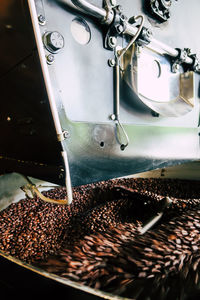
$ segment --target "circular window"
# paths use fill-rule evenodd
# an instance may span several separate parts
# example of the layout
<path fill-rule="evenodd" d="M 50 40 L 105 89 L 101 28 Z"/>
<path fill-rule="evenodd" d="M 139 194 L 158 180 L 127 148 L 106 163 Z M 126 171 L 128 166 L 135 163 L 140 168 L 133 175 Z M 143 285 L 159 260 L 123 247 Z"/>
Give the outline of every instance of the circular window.
<path fill-rule="evenodd" d="M 91 32 L 89 27 L 85 20 L 84 20 L 80 18 L 76 18 L 72 21 L 71 26 L 71 32 L 73 37 L 79 44 L 84 45 L 88 44 L 91 38 Z"/>

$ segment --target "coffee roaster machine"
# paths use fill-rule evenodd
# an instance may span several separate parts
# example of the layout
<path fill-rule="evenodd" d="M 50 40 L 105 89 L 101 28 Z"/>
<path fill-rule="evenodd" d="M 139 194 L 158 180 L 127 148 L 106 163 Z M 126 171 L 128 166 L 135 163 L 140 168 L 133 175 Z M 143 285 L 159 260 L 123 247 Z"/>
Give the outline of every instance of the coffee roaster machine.
<path fill-rule="evenodd" d="M 0 0 L 0 32 L 1 36 L 0 57 L 0 88 L 1 94 L 0 125 L 0 174 L 15 172 L 67 186 L 69 203 L 72 198 L 71 186 L 75 186 L 137 173 L 198 160 L 200 156 L 199 141 L 199 101 L 200 57 L 198 29 L 200 25 L 199 12 L 200 4 L 198 0 L 103 0 Z"/>

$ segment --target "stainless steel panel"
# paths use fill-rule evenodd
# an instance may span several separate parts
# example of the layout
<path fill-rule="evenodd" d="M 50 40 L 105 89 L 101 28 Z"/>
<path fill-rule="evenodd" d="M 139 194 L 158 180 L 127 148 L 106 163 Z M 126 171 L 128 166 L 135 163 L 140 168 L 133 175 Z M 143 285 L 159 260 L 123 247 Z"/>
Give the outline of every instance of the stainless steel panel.
<path fill-rule="evenodd" d="M 66 141 L 64 145 L 67 149 L 70 163 L 71 175 L 73 185 L 102 180 L 143 172 L 185 162 L 189 160 L 196 160 L 199 156 L 199 138 L 197 129 L 187 128 L 171 128 L 148 126 L 136 126 L 126 125 L 125 129 L 129 137 L 129 144 L 124 151 L 120 151 L 120 146 L 116 139 L 116 130 L 115 126 L 104 125 L 100 124 L 95 125 L 87 124 L 78 123 L 72 124 L 68 128 L 71 133 L 71 137 Z M 102 141 L 105 146 L 102 147 Z"/>
<path fill-rule="evenodd" d="M 113 52 L 104 48 L 104 33 L 102 25 L 94 18 L 77 11 L 58 0 L 29 0 L 37 10 L 36 15 L 32 15 L 33 25 L 30 24 L 30 17 L 26 2 L 11 1 L 6 2 L 10 20 L 14 19 L 14 8 L 18 17 L 15 39 L 8 41 L 12 48 L 13 64 L 5 71 L 8 75 L 1 78 L 1 86 L 3 90 L 3 116 L 1 113 L 1 147 L 4 157 L 7 153 L 11 159 L 15 158 L 15 167 L 19 158 L 19 166 L 24 158 L 28 161 L 32 160 L 37 163 L 34 169 L 35 178 L 37 165 L 43 163 L 59 168 L 62 177 L 64 164 L 60 151 L 67 150 L 73 186 L 81 184 L 125 175 L 180 163 L 186 161 L 199 159 L 199 75 L 195 73 L 194 108 L 184 116 L 176 117 L 153 117 L 150 109 L 142 103 L 133 103 L 131 92 L 127 85 L 122 85 L 119 110 L 122 123 L 129 137 L 129 145 L 123 152 L 120 148 L 119 137 L 116 133 L 117 128 L 115 121 L 110 119 L 110 115 L 114 112 L 113 68 L 108 65 L 108 60 L 114 58 Z M 200 20 L 196 17 L 200 2 L 196 0 L 173 2 L 172 16 L 166 24 L 159 24 L 148 15 L 144 9 L 144 1 L 118 0 L 124 9 L 124 13 L 129 17 L 143 13 L 146 15 L 145 26 L 150 26 L 154 33 L 155 38 L 168 44 L 172 47 L 191 47 L 193 51 L 199 53 L 199 39 L 196 33 Z M 64 38 L 64 47 L 53 53 L 43 43 L 43 37 L 46 32 L 59 32 Z M 73 20 L 77 18 L 87 24 L 91 36 L 85 44 L 78 40 L 80 36 L 72 30 Z M 34 119 L 34 127 L 37 131 L 36 135 L 30 135 L 28 124 L 24 126 L 25 131 L 20 136 L 15 122 L 10 122 L 10 115 L 12 120 L 27 117 Z M 32 60 L 33 48 L 36 55 L 35 67 L 28 71 L 18 71 L 28 59 Z M 18 42 L 18 35 L 28 42 L 23 44 L 28 54 L 28 58 Z M 57 170 L 54 176 L 53 170 L 50 178 L 56 182 L 63 182 L 63 178 L 59 178 Z M 190 6 L 190 13 L 194 18 L 184 26 L 187 12 Z M 2 41 L 6 43 L 8 33 L 2 29 Z M 6 50 L 3 50 L 0 63 L 4 65 Z M 119 44 L 123 46 L 127 45 L 127 40 L 119 38 Z M 23 172 L 31 174 L 32 170 L 23 168 Z M 33 29 L 37 43 L 37 48 L 33 40 Z M 18 64 L 18 49 L 22 59 Z M 147 78 L 142 83 L 142 75 L 141 83 L 145 89 Z M 30 95 L 30 102 L 26 102 L 26 95 Z M 67 131 L 66 136 L 62 138 L 62 131 Z M 164 91 L 172 89 L 167 84 Z M 99 1 L 93 0 L 92 3 L 99 5 Z M 41 23 L 40 15 L 46 19 Z M 42 170 L 38 168 L 38 178 Z M 177 80 L 175 77 L 175 92 Z M 51 108 L 50 114 L 48 102 Z M 15 107 L 18 107 L 15 115 Z M 17 145 L 15 150 L 13 144 Z M 30 34 L 31 38 L 27 39 Z"/>
<path fill-rule="evenodd" d="M 127 102 L 128 98 L 127 89 L 122 93 L 120 110 L 121 118 L 130 141 L 128 146 L 123 152 L 120 148 L 116 133 L 116 124 L 108 118 L 113 112 L 113 69 L 107 65 L 108 59 L 113 57 L 113 53 L 103 48 L 103 37 L 101 25 L 89 18 L 78 14 L 90 27 L 91 39 L 88 44 L 82 45 L 74 39 L 70 30 L 72 21 L 77 15 L 66 6 L 64 7 L 57 2 L 43 1 L 46 19 L 46 24 L 40 27 L 40 37 L 47 31 L 59 31 L 65 39 L 65 46 L 55 57 L 54 63 L 48 66 L 50 78 L 62 128 L 70 133 L 70 137 L 63 142 L 63 147 L 67 150 L 68 154 L 73 185 L 86 183 L 130 174 L 175 164 L 190 160 L 199 159 L 199 138 L 198 133 L 199 103 L 197 87 L 195 91 L 195 108 L 185 116 L 177 117 L 160 117 L 156 118 L 152 116 L 151 110 L 143 106 L 139 109 L 135 105 L 130 106 Z M 129 15 L 133 5 L 131 1 L 120 1 Z M 136 14 L 138 9 L 142 10 L 141 2 L 136 1 L 134 8 Z M 196 75 L 196 80 L 199 81 L 199 75 Z M 48 55 L 47 49 L 44 55 Z M 178 79 L 175 78 L 175 86 Z M 169 89 L 167 83 L 165 88 Z"/>
<path fill-rule="evenodd" d="M 44 5 L 47 21 L 45 26 L 40 26 L 42 36 L 45 31 L 58 31 L 65 37 L 65 48 L 56 55 L 54 64 L 49 67 L 51 73 L 55 72 L 54 79 L 54 88 L 58 90 L 62 98 L 62 102 L 65 108 L 66 114 L 69 119 L 73 121 L 92 122 L 106 122 L 111 123 L 109 117 L 113 112 L 113 70 L 108 64 L 108 60 L 114 57 L 112 52 L 103 48 L 103 37 L 101 25 L 96 24 L 89 18 L 84 15 L 83 19 L 86 21 L 91 31 L 91 41 L 86 45 L 81 45 L 74 40 L 71 31 L 71 24 L 73 20 L 77 15 L 66 6 L 61 6 L 59 1 L 50 4 L 49 6 L 48 1 Z M 152 117 L 151 110 L 147 109 L 138 110 L 137 105 L 130 105 L 130 95 L 126 89 L 121 93 L 121 105 L 120 109 L 122 122 L 141 125 L 144 124 L 155 123 L 160 126 L 184 126 L 195 127 L 198 123 L 199 108 L 198 87 L 197 83 L 195 93 L 195 108 L 188 114 L 179 118 L 156 118 Z M 134 1 L 134 7 L 131 1 L 118 1 L 122 5 L 127 16 L 131 17 L 130 12 L 133 12 L 134 15 L 139 13 L 143 10 L 141 1 Z M 171 24 L 177 22 L 173 16 L 163 30 L 161 27 L 160 31 L 164 31 L 163 35 L 166 37 L 166 32 L 171 34 Z M 165 39 L 167 42 L 176 36 L 176 42 L 173 41 L 174 47 L 178 47 L 180 43 L 179 36 L 173 32 L 172 37 Z M 194 31 L 199 21 L 195 19 L 195 22 L 187 28 L 189 34 Z M 191 47 L 193 46 L 193 41 L 187 37 L 184 42 Z M 185 10 L 186 3 L 183 1 L 181 7 L 181 11 Z M 175 74 L 172 84 L 176 86 L 177 80 Z M 147 79 L 143 79 L 143 86 L 148 86 Z M 195 79 L 198 83 L 199 79 L 199 75 L 195 75 Z M 180 21 L 184 25 L 185 20 L 179 17 Z M 158 29 L 153 27 L 156 37 Z M 152 27 L 147 18 L 146 20 L 147 25 Z M 190 7 L 198 6 L 197 1 Z M 165 40 L 162 36 L 161 41 Z M 161 55 L 159 59 L 163 59 Z M 168 85 L 166 84 L 166 90 Z"/>

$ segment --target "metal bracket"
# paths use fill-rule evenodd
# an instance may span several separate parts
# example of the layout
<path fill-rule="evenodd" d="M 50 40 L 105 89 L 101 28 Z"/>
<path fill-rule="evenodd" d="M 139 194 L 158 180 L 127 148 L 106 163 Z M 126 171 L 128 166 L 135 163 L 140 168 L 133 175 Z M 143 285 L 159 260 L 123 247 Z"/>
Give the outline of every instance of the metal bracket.
<path fill-rule="evenodd" d="M 137 24 L 137 16 L 134 16 L 129 19 L 122 13 L 122 8 L 120 5 L 113 8 L 114 13 L 114 17 L 113 21 L 106 34 L 105 39 L 105 48 L 109 50 L 113 50 L 117 45 L 117 38 L 125 33 L 127 28 L 127 24 L 130 24 L 136 27 L 136 33 L 138 32 L 138 28 L 141 26 Z M 140 46 L 147 45 L 151 42 L 152 38 L 153 35 L 151 30 L 145 27 L 141 28 L 143 29 L 140 28 L 140 33 L 137 37 L 137 41 L 136 41 Z"/>
<path fill-rule="evenodd" d="M 149 0 L 147 6 L 147 8 L 152 15 L 159 21 L 162 22 L 166 22 L 170 17 L 170 10 L 169 10 L 171 6 L 172 2 L 171 0 Z"/>
<path fill-rule="evenodd" d="M 165 56 L 161 56 L 156 53 L 140 47 L 139 56 L 137 47 L 133 46 L 130 50 L 124 57 L 124 61 L 123 70 L 124 68 L 123 78 L 126 83 L 131 89 L 133 93 L 133 101 L 137 101 L 140 100 L 152 110 L 164 117 L 177 117 L 182 116 L 192 111 L 194 107 L 194 90 L 195 86 L 194 73 L 193 71 L 186 71 L 181 70 L 175 74 L 171 72 L 171 60 Z"/>
<path fill-rule="evenodd" d="M 113 21 L 106 34 L 105 39 L 104 45 L 106 49 L 111 50 L 112 50 L 116 47 L 117 43 L 117 37 L 125 32 L 126 28 L 127 21 L 127 17 L 122 13 L 122 7 L 119 5 L 113 8 L 114 15 L 114 17 Z"/>

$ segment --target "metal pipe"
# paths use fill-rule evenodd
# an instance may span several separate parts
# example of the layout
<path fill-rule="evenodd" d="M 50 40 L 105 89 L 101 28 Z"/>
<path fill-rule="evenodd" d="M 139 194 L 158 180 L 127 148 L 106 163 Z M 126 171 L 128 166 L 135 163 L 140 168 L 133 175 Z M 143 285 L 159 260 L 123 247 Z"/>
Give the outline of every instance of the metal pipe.
<path fill-rule="evenodd" d="M 71 0 L 71 1 L 75 6 L 84 10 L 89 14 L 93 16 L 98 18 L 99 19 L 106 19 L 107 13 L 106 9 L 100 8 L 92 4 L 85 0 Z"/>
<path fill-rule="evenodd" d="M 150 43 L 151 44 L 146 45 L 147 48 L 158 53 L 162 55 L 166 54 L 172 57 L 177 57 L 179 53 L 178 52 L 177 50 L 169 46 L 164 43 L 161 42 L 154 38 L 153 37 Z M 128 23 L 127 22 L 127 26 L 125 31 L 124 34 L 127 34 L 133 36 L 137 33 L 138 29 L 138 28 L 133 26 L 132 24 Z M 193 60 L 189 57 L 188 56 L 185 62 L 188 64 L 192 64 L 193 62 Z"/>
<path fill-rule="evenodd" d="M 86 14 L 85 10 L 82 10 L 84 9 L 79 8 L 72 3 L 71 0 L 57 0 L 58 2 L 62 3 L 67 6 L 79 12 Z"/>
<path fill-rule="evenodd" d="M 120 99 L 120 63 L 119 59 L 116 60 L 115 73 L 115 116 L 116 120 L 119 120 L 119 115 Z"/>
<path fill-rule="evenodd" d="M 73 195 L 71 181 L 70 171 L 69 166 L 69 162 L 67 154 L 67 151 L 63 151 L 61 152 L 62 154 L 63 159 L 65 166 L 65 182 L 67 194 L 68 205 L 69 203 L 70 205 L 73 200 Z"/>
<path fill-rule="evenodd" d="M 108 13 L 105 9 L 101 8 L 98 7 L 92 4 L 85 0 L 71 0 L 71 1 L 74 5 L 80 9 L 85 11 L 85 13 L 89 13 L 91 15 L 96 17 L 102 21 L 105 20 L 108 25 L 113 21 L 112 18 L 109 20 L 107 19 Z M 179 53 L 178 52 L 177 50 L 153 38 L 150 43 L 150 44 L 146 45 L 147 48 L 158 53 L 162 55 L 166 54 L 173 57 L 177 57 Z M 138 29 L 138 28 L 127 22 L 125 32 L 123 33 L 128 35 L 133 36 L 137 33 Z M 185 63 L 189 64 L 193 64 L 193 60 L 189 57 L 187 57 Z"/>

